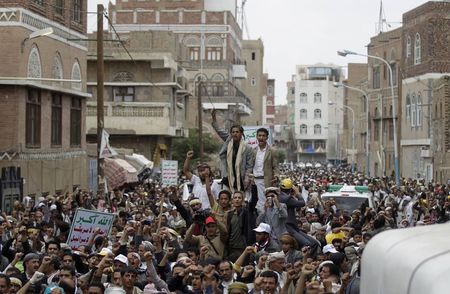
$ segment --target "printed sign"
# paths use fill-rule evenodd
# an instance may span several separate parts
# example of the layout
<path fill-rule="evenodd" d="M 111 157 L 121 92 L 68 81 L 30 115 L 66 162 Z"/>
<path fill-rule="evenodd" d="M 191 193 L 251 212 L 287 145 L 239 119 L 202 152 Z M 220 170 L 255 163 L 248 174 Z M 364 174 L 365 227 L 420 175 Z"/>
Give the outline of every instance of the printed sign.
<path fill-rule="evenodd" d="M 246 143 L 253 147 L 257 146 L 258 145 L 257 136 L 257 130 L 262 127 L 260 126 L 244 126 L 244 131 L 245 139 Z M 273 146 L 272 129 L 268 127 L 264 127 L 269 131 L 268 144 Z"/>
<path fill-rule="evenodd" d="M 90 237 L 98 227 L 100 235 L 108 236 L 110 232 L 114 219 L 114 215 L 109 213 L 105 213 L 92 210 L 81 209 L 77 209 L 72 223 L 67 243 L 73 249 L 77 249 L 81 246 L 87 245 Z"/>
<path fill-rule="evenodd" d="M 165 187 L 171 186 L 173 185 L 177 185 L 178 181 L 178 161 L 166 160 L 162 160 L 161 165 L 161 174 L 162 186 Z"/>

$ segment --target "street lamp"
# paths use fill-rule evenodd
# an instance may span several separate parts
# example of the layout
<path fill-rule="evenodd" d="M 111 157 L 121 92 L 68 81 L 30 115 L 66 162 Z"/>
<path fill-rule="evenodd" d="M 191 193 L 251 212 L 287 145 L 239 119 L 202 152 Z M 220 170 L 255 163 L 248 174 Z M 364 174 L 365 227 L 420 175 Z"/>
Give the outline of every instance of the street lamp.
<path fill-rule="evenodd" d="M 33 32 L 21 42 L 21 54 L 22 52 L 23 54 L 26 41 L 39 37 L 48 35 L 53 34 L 53 28 L 49 27 L 44 29 L 43 29 Z"/>
<path fill-rule="evenodd" d="M 364 99 L 366 100 L 366 106 L 365 108 L 367 121 L 366 130 L 366 175 L 370 177 L 370 163 L 369 165 L 370 159 L 369 144 L 370 140 L 369 123 L 369 100 L 368 96 L 366 92 L 358 88 L 349 86 L 345 84 L 337 82 L 334 82 L 333 85 L 334 87 L 338 88 L 342 87 L 350 89 L 358 92 L 362 94 Z"/>
<path fill-rule="evenodd" d="M 393 71 L 391 66 L 388 61 L 380 57 L 372 55 L 357 53 L 352 51 L 346 50 L 338 51 L 337 50 L 337 54 L 344 57 L 348 55 L 356 55 L 365 57 L 379 60 L 386 64 L 389 70 L 390 76 L 390 84 L 392 100 L 392 109 L 393 114 L 392 121 L 393 119 L 394 139 L 394 155 L 395 171 L 395 175 L 396 185 L 399 186 L 400 184 L 399 162 L 398 149 L 397 140 L 396 111 L 396 106 L 394 94 L 393 75 Z"/>
<path fill-rule="evenodd" d="M 346 105 L 342 105 L 342 109 L 344 108 L 350 110 L 352 114 L 352 153 L 354 152 L 355 148 L 354 143 L 355 145 L 355 139 L 354 141 L 355 133 L 355 119 L 354 110 L 350 107 Z M 355 161 L 354 154 L 352 154 L 352 173 L 354 173 L 355 169 Z M 333 105 L 337 106 L 335 102 L 329 100 L 328 105 L 332 106 Z"/>

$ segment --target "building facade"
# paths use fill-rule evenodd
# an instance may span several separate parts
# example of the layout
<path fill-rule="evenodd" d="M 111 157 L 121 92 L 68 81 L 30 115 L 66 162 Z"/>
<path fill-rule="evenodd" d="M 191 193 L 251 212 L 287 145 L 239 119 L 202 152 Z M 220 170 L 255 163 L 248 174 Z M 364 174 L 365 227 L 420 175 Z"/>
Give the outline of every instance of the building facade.
<path fill-rule="evenodd" d="M 450 3 L 441 1 L 430 1 L 408 12 L 403 15 L 402 46 L 402 54 L 401 64 L 403 80 L 402 85 L 402 99 L 401 110 L 404 114 L 402 118 L 401 139 L 402 161 L 401 170 L 404 177 L 431 179 L 435 177 L 441 178 L 447 164 L 442 153 L 444 146 L 442 138 L 433 138 L 439 134 L 444 134 L 442 130 L 435 129 L 434 126 L 441 126 L 445 116 L 440 114 L 439 110 L 433 112 L 433 107 L 441 108 L 441 103 L 445 104 L 445 100 L 441 90 L 436 90 L 435 85 L 440 89 L 444 84 L 441 79 L 450 74 L 450 50 L 448 42 L 448 33 L 450 29 L 450 21 L 448 17 L 450 10 Z M 435 91 L 439 92 L 439 97 L 435 97 L 442 101 L 436 104 L 434 95 Z M 434 141 L 439 146 L 432 146 Z M 441 153 L 438 157 L 434 152 Z"/>
<path fill-rule="evenodd" d="M 242 54 L 243 45 L 241 28 L 236 20 L 236 0 L 227 0 L 218 2 L 210 0 L 186 1 L 135 1 L 117 0 L 115 5 L 108 6 L 112 24 L 118 33 L 124 33 L 140 31 L 171 31 L 177 36 L 177 41 L 187 47 L 186 52 L 182 52 L 179 61 L 181 66 L 185 68 L 188 76 L 188 89 L 193 95 L 193 99 L 189 99 L 188 109 L 198 109 L 198 94 L 201 93 L 203 109 L 209 110 L 216 109 L 219 114 L 229 124 L 239 120 L 243 116 L 251 114 L 251 101 L 242 90 L 242 80 L 247 77 L 246 68 L 243 61 Z M 197 111 L 189 111 L 188 116 L 189 127 L 198 126 L 198 118 Z M 198 81 L 202 81 L 200 87 Z"/>
<path fill-rule="evenodd" d="M 332 65 L 316 64 L 314 65 L 300 65 L 296 67 L 295 86 L 295 121 L 294 125 L 297 157 L 297 161 L 310 162 L 340 161 L 344 160 L 344 155 L 340 146 L 340 136 L 342 136 L 343 113 L 340 109 L 343 102 L 343 90 L 333 86 L 333 82 L 340 82 L 344 79 L 340 67 Z"/>
<path fill-rule="evenodd" d="M 267 79 L 266 93 L 266 97 L 263 106 L 263 125 L 268 126 L 273 128 L 275 121 L 275 80 L 273 79 Z"/>
<path fill-rule="evenodd" d="M 117 148 L 131 149 L 135 152 L 143 155 L 152 160 L 170 157 L 172 138 L 187 136 L 186 119 L 189 112 L 188 105 L 189 93 L 187 89 L 188 80 L 186 70 L 180 66 L 177 61 L 187 48 L 178 42 L 175 34 L 171 32 L 155 31 L 134 31 L 127 33 L 120 33 L 120 39 L 126 41 L 124 45 L 127 51 L 115 42 L 104 42 L 104 128 L 110 135 L 110 144 Z M 88 90 L 94 96 L 87 102 L 87 136 L 89 142 L 95 142 L 97 135 L 97 71 L 96 44 L 92 43 L 89 49 L 88 68 Z M 106 34 L 105 39 L 119 38 L 113 34 Z"/>
<path fill-rule="evenodd" d="M 401 83 L 400 61 L 402 57 L 402 44 L 401 40 L 402 28 L 398 28 L 388 32 L 383 32 L 372 38 L 368 47 L 368 55 L 376 56 L 385 60 L 390 64 L 393 74 L 393 88 L 390 83 L 390 74 L 388 66 L 380 60 L 373 58 L 368 58 L 368 81 L 367 92 L 369 96 L 369 115 L 371 122 L 370 147 L 370 175 L 375 176 L 381 176 L 392 175 L 395 169 L 394 162 L 394 132 L 393 119 L 396 119 L 397 138 L 400 138 L 401 120 L 401 109 L 399 109 L 401 93 L 401 87 L 397 86 Z M 395 114 L 393 110 L 393 101 L 395 101 Z M 394 92 L 394 98 L 391 93 L 392 87 Z"/>
<path fill-rule="evenodd" d="M 43 194 L 70 191 L 77 186 L 88 189 L 88 173 L 85 135 L 85 120 L 86 98 L 90 96 L 86 91 L 86 60 L 87 46 L 82 42 L 71 39 L 86 39 L 86 1 L 68 0 L 66 1 L 1 1 L 0 6 L 0 38 L 1 42 L 0 71 L 0 128 L 2 135 L 0 139 L 0 167 L 16 166 L 20 168 L 23 179 L 23 194 L 39 196 Z"/>

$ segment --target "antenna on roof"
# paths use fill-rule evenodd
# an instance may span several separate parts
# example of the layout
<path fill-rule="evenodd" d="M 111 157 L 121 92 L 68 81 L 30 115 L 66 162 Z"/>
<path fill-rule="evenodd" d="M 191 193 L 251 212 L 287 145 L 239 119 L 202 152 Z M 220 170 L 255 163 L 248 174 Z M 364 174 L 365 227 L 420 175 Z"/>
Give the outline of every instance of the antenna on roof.
<path fill-rule="evenodd" d="M 391 27 L 391 25 L 387 22 L 385 13 L 382 0 L 380 0 L 379 21 L 378 19 L 378 21 L 376 30 L 378 34 L 382 33 L 390 29 Z"/>

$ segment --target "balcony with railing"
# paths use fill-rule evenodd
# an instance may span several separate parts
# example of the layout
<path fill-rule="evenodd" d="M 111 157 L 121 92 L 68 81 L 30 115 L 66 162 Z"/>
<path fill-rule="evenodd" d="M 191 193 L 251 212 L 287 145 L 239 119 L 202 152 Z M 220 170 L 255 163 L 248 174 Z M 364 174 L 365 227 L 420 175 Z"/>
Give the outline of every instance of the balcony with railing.
<path fill-rule="evenodd" d="M 115 135 L 151 135 L 174 136 L 178 136 L 182 127 L 182 122 L 177 122 L 171 123 L 170 108 L 170 103 L 144 102 L 105 102 L 104 107 L 104 125 L 110 134 Z M 86 120 L 86 127 L 88 134 L 95 134 L 97 125 L 97 106 L 95 101 L 87 101 Z"/>
<path fill-rule="evenodd" d="M 251 101 L 246 95 L 233 84 L 230 82 L 203 82 L 201 88 L 202 103 L 204 109 L 208 109 L 227 110 L 232 108 L 236 110 L 239 114 L 244 115 L 248 115 L 252 113 Z M 198 92 L 198 86 L 197 89 Z"/>

